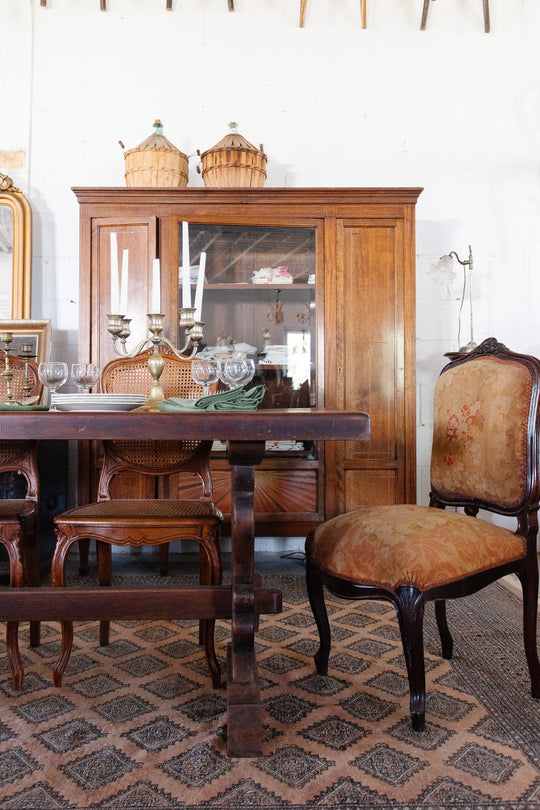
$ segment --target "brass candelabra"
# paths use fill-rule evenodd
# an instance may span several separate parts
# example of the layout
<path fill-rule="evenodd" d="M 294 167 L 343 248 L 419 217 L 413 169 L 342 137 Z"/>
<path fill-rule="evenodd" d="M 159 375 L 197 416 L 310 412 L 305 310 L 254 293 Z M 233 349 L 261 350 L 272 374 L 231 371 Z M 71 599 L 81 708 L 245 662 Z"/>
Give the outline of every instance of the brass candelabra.
<path fill-rule="evenodd" d="M 4 359 L 4 369 L 2 372 L 2 376 L 6 383 L 6 402 L 9 403 L 13 401 L 13 394 L 11 388 L 11 383 L 13 376 L 13 371 L 10 366 L 9 357 L 11 349 L 11 344 L 13 340 L 13 335 L 9 332 L 2 332 L 0 335 L 0 339 L 3 343 Z"/>
<path fill-rule="evenodd" d="M 152 346 L 153 350 L 148 359 L 148 368 L 153 381 L 145 405 L 141 408 L 147 411 L 157 411 L 159 403 L 164 400 L 164 393 L 160 381 L 164 366 L 164 360 L 159 350 L 161 344 L 168 346 L 178 358 L 187 360 L 194 356 L 203 337 L 203 323 L 194 319 L 195 308 L 183 307 L 180 311 L 179 327 L 184 329 L 185 341 L 182 348 L 175 347 L 170 340 L 162 335 L 164 314 L 160 313 L 147 313 L 150 337 L 144 338 L 132 349 L 128 351 L 127 342 L 131 334 L 130 326 L 131 319 L 119 314 L 107 314 L 108 330 L 112 337 L 113 345 L 116 354 L 128 358 L 137 357 L 147 346 Z"/>
<path fill-rule="evenodd" d="M 15 402 L 11 386 L 14 373 L 10 363 L 11 344 L 13 341 L 13 334 L 9 332 L 1 332 L 0 339 L 4 353 L 4 369 L 1 374 L 6 383 L 6 402 L 11 403 Z M 19 355 L 25 362 L 25 368 L 23 384 L 22 388 L 23 392 L 22 402 L 26 403 L 30 398 L 33 385 L 29 372 L 29 361 L 37 358 L 36 357 L 32 343 L 22 343 Z"/>

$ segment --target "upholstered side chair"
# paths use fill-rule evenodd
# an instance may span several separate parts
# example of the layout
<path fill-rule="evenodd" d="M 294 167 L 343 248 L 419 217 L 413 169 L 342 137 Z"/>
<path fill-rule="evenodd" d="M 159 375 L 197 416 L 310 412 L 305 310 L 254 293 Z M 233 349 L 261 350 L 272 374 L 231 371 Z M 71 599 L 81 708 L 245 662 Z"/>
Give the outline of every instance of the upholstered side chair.
<path fill-rule="evenodd" d="M 540 698 L 540 666 L 536 642 L 538 591 L 537 535 L 539 496 L 538 459 L 540 361 L 533 357 L 514 353 L 491 337 L 463 358 L 456 359 L 443 368 L 435 389 L 430 504 L 367 507 L 335 517 L 310 532 L 306 542 L 307 587 L 321 642 L 315 660 L 318 673 L 327 675 L 331 640 L 323 587 L 345 599 L 383 599 L 392 602 L 397 612 L 410 688 L 410 713 L 414 730 L 425 729 L 425 671 L 423 647 L 423 620 L 425 604 L 433 600 L 444 659 L 452 656 L 453 641 L 446 618 L 446 600 L 466 596 L 507 575 L 517 574 L 523 590 L 523 637 L 533 697 Z M 490 513 L 516 518 L 516 531 L 499 526 Z"/>
<path fill-rule="evenodd" d="M 103 441 L 103 462 L 99 481 L 97 502 L 77 507 L 57 516 L 54 521 L 57 541 L 52 563 L 52 585 L 65 585 L 65 560 L 72 543 L 93 540 L 97 540 L 99 579 L 100 585 L 112 585 L 112 546 L 155 546 L 166 547 L 175 540 L 193 540 L 199 544 L 199 576 L 201 584 L 220 584 L 222 576 L 220 541 L 222 514 L 212 501 L 212 482 L 210 472 L 210 453 L 213 442 L 187 439 L 180 441 L 138 440 Z M 194 473 L 201 481 L 201 499 L 183 500 L 162 497 L 148 498 L 111 498 L 110 486 L 114 477 L 125 471 L 137 472 L 151 477 L 157 482 L 179 473 Z M 149 352 L 134 357 L 112 360 L 102 371 L 101 390 L 108 393 L 147 393 L 152 382 L 147 365 Z M 191 360 L 181 360 L 164 348 L 162 352 L 165 364 L 161 380 L 165 396 L 199 397 L 201 388 L 191 379 Z M 199 640 L 204 648 L 214 688 L 220 686 L 220 670 L 214 647 L 214 621 L 205 619 L 199 622 Z M 62 624 L 62 651 L 53 673 L 53 682 L 60 686 L 73 644 L 73 623 L 65 620 Z M 100 626 L 100 643 L 105 646 L 109 639 L 109 621 L 101 621 Z M 162 574 L 167 557 L 161 556 Z"/>
<path fill-rule="evenodd" d="M 9 560 L 10 585 L 15 587 L 26 586 L 36 586 L 40 585 L 39 538 L 39 480 L 37 464 L 38 441 L 17 440 L 0 442 L 0 473 L 17 473 L 23 477 L 26 489 L 24 496 L 0 499 L 0 542 L 6 549 Z M 9 355 L 9 368 L 13 375 L 9 385 L 14 400 L 18 401 L 26 396 L 41 397 L 43 387 L 38 377 L 37 366 L 32 360 L 26 361 L 18 357 Z M 6 650 L 14 689 L 21 689 L 24 670 L 19 650 L 17 622 L 8 622 L 6 632 Z M 30 645 L 35 648 L 40 642 L 40 623 L 34 620 L 30 625 Z M 7 379 L 0 373 L 0 401 L 5 402 L 7 394 Z M 0 351 L 0 364 L 4 369 L 5 355 Z"/>

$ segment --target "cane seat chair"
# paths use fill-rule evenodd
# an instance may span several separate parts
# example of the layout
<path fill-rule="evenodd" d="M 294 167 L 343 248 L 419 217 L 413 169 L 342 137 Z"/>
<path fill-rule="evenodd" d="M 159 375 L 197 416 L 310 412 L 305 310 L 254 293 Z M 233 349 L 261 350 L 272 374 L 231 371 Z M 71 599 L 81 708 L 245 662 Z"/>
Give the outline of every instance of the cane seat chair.
<path fill-rule="evenodd" d="M 221 512 L 212 502 L 212 482 L 210 472 L 210 453 L 213 442 L 188 439 L 179 441 L 153 440 L 103 441 L 103 463 L 99 480 L 97 502 L 72 509 L 54 518 L 57 541 L 52 563 L 52 584 L 58 586 L 65 585 L 65 562 L 67 553 L 73 542 L 97 540 L 99 579 L 100 585 L 112 585 L 112 546 L 157 546 L 161 548 L 176 540 L 192 540 L 199 543 L 199 576 L 201 584 L 221 584 L 222 564 L 219 544 L 222 518 Z M 176 473 L 195 473 L 203 486 L 200 500 L 182 500 L 158 497 L 152 498 L 111 498 L 110 486 L 114 476 L 127 471 L 135 471 L 151 477 L 157 483 Z M 152 382 L 147 365 L 149 351 L 134 357 L 112 360 L 102 371 L 101 388 L 105 393 L 147 393 Z M 201 388 L 191 379 L 191 361 L 178 359 L 172 352 L 161 349 L 165 364 L 161 379 L 165 397 L 176 396 L 199 398 Z M 203 644 L 214 688 L 220 686 L 220 669 L 214 651 L 214 620 L 201 620 L 199 624 L 199 641 Z M 53 674 L 54 683 L 59 686 L 73 645 L 73 623 L 65 620 L 62 624 L 62 652 Z M 100 643 L 105 646 L 109 639 L 109 620 L 100 622 Z"/>
<path fill-rule="evenodd" d="M 456 359 L 443 368 L 435 389 L 430 506 L 406 505 L 367 507 L 335 517 L 311 531 L 306 541 L 306 570 L 308 593 L 320 636 L 320 647 L 314 659 L 318 673 L 327 675 L 331 635 L 325 604 L 323 585 L 333 594 L 348 599 L 383 599 L 392 602 L 397 612 L 410 687 L 410 710 L 413 728 L 418 732 L 425 728 L 425 670 L 423 648 L 423 619 L 425 603 L 433 600 L 444 659 L 452 656 L 453 641 L 446 618 L 446 600 L 466 596 L 508 574 L 517 574 L 523 590 L 523 637 L 533 697 L 540 698 L 540 666 L 536 644 L 536 629 L 538 602 L 537 519 L 539 500 L 538 456 L 540 360 L 512 352 L 491 337 L 465 357 Z M 489 512 L 516 519 L 516 531 L 491 523 Z M 444 507 L 461 507 L 465 512 L 449 511 Z M 477 518 L 480 509 L 489 513 Z"/>
<path fill-rule="evenodd" d="M 9 561 L 10 585 L 15 587 L 40 585 L 39 556 L 39 494 L 40 490 L 37 463 L 38 441 L 30 440 L 0 441 L 0 473 L 17 473 L 23 477 L 26 492 L 21 497 L 15 486 L 16 498 L 0 498 L 0 542 L 6 549 Z M 9 354 L 9 368 L 13 375 L 9 385 L 13 400 L 18 401 L 26 397 L 41 397 L 43 387 L 38 377 L 37 366 L 31 359 L 27 361 Z M 6 650 L 14 689 L 21 689 L 24 671 L 18 646 L 18 622 L 7 622 L 6 635 Z M 40 623 L 33 620 L 30 624 L 30 645 L 35 648 L 40 642 Z M 5 402 L 8 393 L 6 378 L 0 372 L 0 402 Z M 5 354 L 0 351 L 0 363 L 4 368 Z"/>

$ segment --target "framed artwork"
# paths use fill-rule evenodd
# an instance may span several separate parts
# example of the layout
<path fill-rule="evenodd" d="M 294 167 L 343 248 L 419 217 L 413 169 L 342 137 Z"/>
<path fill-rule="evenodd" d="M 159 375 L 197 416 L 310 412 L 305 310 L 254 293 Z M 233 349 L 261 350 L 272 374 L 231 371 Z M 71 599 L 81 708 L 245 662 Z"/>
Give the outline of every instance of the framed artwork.
<path fill-rule="evenodd" d="M 0 320 L 0 349 L 4 349 L 3 336 L 6 332 L 12 335 L 12 340 L 10 347 L 12 355 L 20 355 L 24 343 L 32 346 L 31 358 L 37 363 L 43 362 L 50 359 L 51 338 L 52 328 L 50 319 L 43 320 L 25 319 L 18 320 Z"/>

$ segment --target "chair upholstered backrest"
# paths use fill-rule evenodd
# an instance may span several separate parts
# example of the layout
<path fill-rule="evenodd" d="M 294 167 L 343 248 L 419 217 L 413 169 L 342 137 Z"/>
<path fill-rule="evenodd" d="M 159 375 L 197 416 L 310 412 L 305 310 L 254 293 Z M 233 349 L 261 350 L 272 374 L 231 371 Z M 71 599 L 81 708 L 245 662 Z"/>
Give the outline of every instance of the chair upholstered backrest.
<path fill-rule="evenodd" d="M 209 460 L 212 442 L 187 439 L 179 441 L 140 440 L 132 441 L 104 441 L 105 459 L 99 486 L 99 499 L 107 499 L 110 481 L 115 474 L 126 469 L 136 470 L 148 475 L 167 475 L 180 472 L 192 472 L 198 475 L 203 485 L 203 498 L 211 498 L 212 493 Z M 101 378 L 101 388 L 104 393 L 148 394 L 152 383 L 152 378 L 148 369 L 148 358 L 151 352 L 147 350 L 134 358 L 121 358 L 111 361 L 103 370 Z M 178 358 L 164 347 L 161 351 L 165 364 L 160 380 L 166 398 L 174 396 L 197 399 L 201 396 L 201 387 L 191 378 L 191 360 Z"/>
<path fill-rule="evenodd" d="M 515 514 L 538 501 L 537 456 L 539 361 L 529 356 L 512 353 L 491 337 L 463 360 L 459 359 L 444 368 L 437 382 L 434 403 L 434 429 L 431 465 L 431 485 L 436 498 L 448 504 L 478 502 L 481 507 L 508 514 Z"/>
<path fill-rule="evenodd" d="M 0 441 L 0 473 L 13 472 L 18 472 L 26 478 L 27 486 L 26 499 L 37 501 L 39 496 L 39 482 L 37 470 L 37 455 L 38 441 Z M 19 357 L 9 354 L 9 367 L 13 374 L 10 384 L 11 393 L 14 400 L 19 400 L 27 396 L 42 396 L 43 387 L 38 376 L 38 368 L 36 363 L 31 360 L 26 361 Z M 0 350 L 0 402 L 6 402 L 8 390 L 6 378 L 1 373 L 5 367 L 5 353 Z"/>

